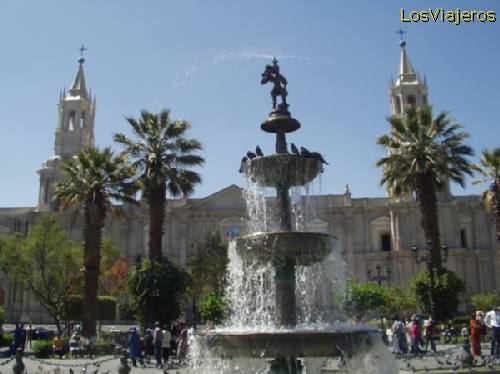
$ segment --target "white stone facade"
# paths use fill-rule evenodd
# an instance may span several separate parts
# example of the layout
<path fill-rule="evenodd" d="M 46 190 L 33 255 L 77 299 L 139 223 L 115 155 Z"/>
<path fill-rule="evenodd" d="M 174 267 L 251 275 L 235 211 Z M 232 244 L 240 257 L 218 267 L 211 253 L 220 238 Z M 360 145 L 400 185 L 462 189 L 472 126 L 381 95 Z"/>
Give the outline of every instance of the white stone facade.
<path fill-rule="evenodd" d="M 420 208 L 410 195 L 402 199 L 386 198 L 353 198 L 347 185 L 345 193 L 310 197 L 316 213 L 305 221 L 308 230 L 326 232 L 336 237 L 347 265 L 348 275 L 367 281 L 367 270 L 374 274 L 377 265 L 390 271 L 389 283 L 407 286 L 411 277 L 424 265 L 416 265 L 410 247 L 425 248 L 426 242 L 420 223 Z M 439 216 L 442 242 L 448 245 L 449 254 L 446 266 L 466 281 L 467 295 L 499 289 L 500 250 L 496 244 L 493 222 L 481 203 L 479 196 L 466 196 L 454 197 L 447 190 L 439 198 Z M 0 236 L 18 231 L 26 233 L 42 211 L 55 210 L 56 206 L 50 202 L 52 183 L 63 178 L 58 168 L 63 157 L 70 157 L 83 148 L 94 143 L 93 129 L 96 103 L 86 91 L 82 60 L 77 73 L 70 92 L 61 95 L 54 151 L 55 155 L 44 163 L 40 171 L 40 195 L 38 207 L 20 208 L 0 208 Z M 246 206 L 240 187 L 232 185 L 205 198 L 169 200 L 166 209 L 164 254 L 176 264 L 184 266 L 189 258 L 196 255 L 197 243 L 211 231 L 219 231 L 224 239 L 247 232 Z M 128 220 L 107 219 L 104 235 L 111 237 L 132 262 L 138 254 L 147 255 L 148 214 L 145 207 L 125 206 Z M 404 44 L 402 45 L 399 78 L 390 87 L 391 113 L 402 116 L 407 105 L 422 105 L 427 102 L 427 86 L 414 71 L 409 61 Z M 50 320 L 37 303 L 14 285 L 7 282 L 3 273 L 0 278 L 8 320 L 25 319 L 37 323 Z M 82 241 L 82 216 L 73 212 L 57 213 L 74 241 Z"/>

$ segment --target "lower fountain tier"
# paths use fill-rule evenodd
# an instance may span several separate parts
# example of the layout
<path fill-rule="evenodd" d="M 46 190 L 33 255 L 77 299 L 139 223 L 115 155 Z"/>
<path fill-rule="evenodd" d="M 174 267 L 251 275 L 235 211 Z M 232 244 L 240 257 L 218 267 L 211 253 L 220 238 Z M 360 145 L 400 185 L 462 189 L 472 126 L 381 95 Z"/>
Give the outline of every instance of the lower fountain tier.
<path fill-rule="evenodd" d="M 312 357 L 334 357 L 342 354 L 349 357 L 358 352 L 369 349 L 372 345 L 375 339 L 381 339 L 380 333 L 373 329 L 352 328 L 335 331 L 310 331 L 306 330 L 288 331 L 237 332 L 229 331 L 212 331 L 198 338 L 214 356 L 240 358 L 288 358 L 293 357 L 297 358 Z"/>
<path fill-rule="evenodd" d="M 322 169 L 322 165 L 320 161 L 312 158 L 298 155 L 297 154 L 275 154 L 267 156 L 255 158 L 246 162 L 243 166 L 244 171 L 254 183 L 264 186 L 271 187 L 284 186 L 288 187 L 297 186 L 301 186 L 313 180 Z"/>
<path fill-rule="evenodd" d="M 271 263 L 278 266 L 287 264 L 297 266 L 309 266 L 325 259 L 332 252 L 332 240 L 337 239 L 327 234 L 312 232 L 262 232 L 236 238 L 236 250 L 241 258 L 252 259 L 256 259 L 263 263 Z"/>

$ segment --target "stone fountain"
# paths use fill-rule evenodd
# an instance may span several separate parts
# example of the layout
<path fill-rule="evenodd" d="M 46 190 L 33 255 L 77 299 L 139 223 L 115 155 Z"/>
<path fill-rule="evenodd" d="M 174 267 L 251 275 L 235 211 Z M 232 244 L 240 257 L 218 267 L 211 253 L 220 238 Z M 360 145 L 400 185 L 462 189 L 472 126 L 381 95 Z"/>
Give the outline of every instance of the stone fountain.
<path fill-rule="evenodd" d="M 229 326 L 225 328 L 211 331 L 203 338 L 201 349 L 209 352 L 210 356 L 224 360 L 260 359 L 265 361 L 266 373 L 305 373 L 303 362 L 308 359 L 341 356 L 348 358 L 371 349 L 373 343 L 381 340 L 377 330 L 368 327 L 334 328 L 310 328 L 297 325 L 296 272 L 299 267 L 310 267 L 325 260 L 332 252 L 332 236 L 322 233 L 298 231 L 293 231 L 291 203 L 289 189 L 293 187 L 305 185 L 315 179 L 323 169 L 322 157 L 308 151 L 289 153 L 285 135 L 298 130 L 301 126 L 288 110 L 286 85 L 288 80 L 280 73 L 277 60 L 273 59 L 272 64 L 266 66 L 261 83 L 274 83 L 271 93 L 273 108 L 267 119 L 260 125 L 264 132 L 276 134 L 276 146 L 275 153 L 267 156 L 253 157 L 243 160 L 241 171 L 245 173 L 249 180 L 258 185 L 275 189 L 276 193 L 277 224 L 278 230 L 259 232 L 236 238 L 232 244 L 244 267 L 247 262 L 270 268 L 274 287 L 273 300 L 269 300 L 265 309 L 270 311 L 272 321 L 266 326 L 247 329 L 233 329 Z M 258 372 L 229 365 L 231 369 L 226 372 Z M 277 105 L 277 97 L 281 97 L 281 103 Z M 308 373 L 317 371 L 306 369 Z M 250 290 L 253 294 L 259 291 Z"/>

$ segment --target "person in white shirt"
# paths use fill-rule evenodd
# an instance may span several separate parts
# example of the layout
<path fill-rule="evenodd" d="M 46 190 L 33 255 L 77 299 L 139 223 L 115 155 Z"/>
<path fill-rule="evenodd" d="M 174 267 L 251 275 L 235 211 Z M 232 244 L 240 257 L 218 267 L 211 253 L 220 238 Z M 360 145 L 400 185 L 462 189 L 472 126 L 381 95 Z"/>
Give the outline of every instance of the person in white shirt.
<path fill-rule="evenodd" d="M 492 329 L 491 352 L 491 356 L 497 355 L 498 356 L 500 352 L 500 306 L 496 306 L 496 308 L 492 308 L 492 310 L 487 313 L 484 319 L 485 324 Z"/>

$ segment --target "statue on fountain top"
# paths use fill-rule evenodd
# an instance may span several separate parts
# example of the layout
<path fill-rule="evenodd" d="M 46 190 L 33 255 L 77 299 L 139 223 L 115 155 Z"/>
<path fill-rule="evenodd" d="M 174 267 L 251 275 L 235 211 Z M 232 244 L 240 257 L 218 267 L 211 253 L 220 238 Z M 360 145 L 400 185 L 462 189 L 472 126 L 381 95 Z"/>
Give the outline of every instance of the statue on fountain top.
<path fill-rule="evenodd" d="M 265 71 L 262 74 L 261 84 L 263 85 L 269 83 L 267 82 L 272 82 L 274 86 L 270 93 L 272 98 L 273 110 L 282 110 L 287 111 L 288 107 L 286 100 L 287 92 L 286 88 L 287 82 L 286 78 L 281 74 L 279 68 L 278 64 L 278 60 L 274 57 L 271 65 L 266 65 Z M 277 98 L 279 95 L 282 101 L 277 107 Z"/>

